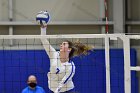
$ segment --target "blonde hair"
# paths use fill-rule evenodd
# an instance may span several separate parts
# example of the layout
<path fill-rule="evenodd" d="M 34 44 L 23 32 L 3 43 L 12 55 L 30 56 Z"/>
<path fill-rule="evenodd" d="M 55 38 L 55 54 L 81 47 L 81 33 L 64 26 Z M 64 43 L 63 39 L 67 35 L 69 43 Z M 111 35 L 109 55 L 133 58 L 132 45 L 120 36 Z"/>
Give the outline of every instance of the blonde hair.
<path fill-rule="evenodd" d="M 70 49 L 71 47 L 71 51 L 69 55 L 69 58 L 73 58 L 71 57 L 76 56 L 83 54 L 87 54 L 88 51 L 94 48 L 90 46 L 88 46 L 80 42 L 79 40 L 75 42 L 70 42 L 72 41 L 65 40 L 65 42 L 68 42 L 69 46 Z"/>

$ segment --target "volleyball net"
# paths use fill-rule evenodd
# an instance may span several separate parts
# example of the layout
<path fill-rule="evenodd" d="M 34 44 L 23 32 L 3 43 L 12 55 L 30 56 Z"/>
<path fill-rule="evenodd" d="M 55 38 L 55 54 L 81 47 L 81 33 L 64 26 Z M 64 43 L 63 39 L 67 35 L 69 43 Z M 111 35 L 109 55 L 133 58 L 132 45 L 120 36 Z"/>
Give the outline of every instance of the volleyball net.
<path fill-rule="evenodd" d="M 61 43 L 65 40 L 69 40 L 73 42 L 77 41 L 77 40 L 84 44 L 88 46 L 93 46 L 93 49 L 86 55 L 81 55 L 72 59 L 76 67 L 76 72 L 74 78 L 74 84 L 77 92 L 80 93 L 133 93 L 137 93 L 138 89 L 138 80 L 135 72 L 140 70 L 139 66 L 137 66 L 137 59 L 138 61 L 137 53 L 139 53 L 139 44 L 140 35 L 136 35 L 114 34 L 71 34 L 69 35 L 0 35 L 0 88 L 2 91 L 2 93 L 8 93 L 9 91 L 13 93 L 19 93 L 27 86 L 26 83 L 28 76 L 32 74 L 36 75 L 38 80 L 38 84 L 43 87 L 48 92 L 47 75 L 49 68 L 49 59 L 46 53 L 42 44 L 41 39 L 47 39 L 54 48 L 59 51 L 59 47 Z"/>

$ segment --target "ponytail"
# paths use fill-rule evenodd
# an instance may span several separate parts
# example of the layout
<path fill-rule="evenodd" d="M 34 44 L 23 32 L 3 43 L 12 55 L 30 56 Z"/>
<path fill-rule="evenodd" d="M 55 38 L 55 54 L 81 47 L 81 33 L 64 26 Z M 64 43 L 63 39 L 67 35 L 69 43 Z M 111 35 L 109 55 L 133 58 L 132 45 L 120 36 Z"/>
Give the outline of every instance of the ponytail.
<path fill-rule="evenodd" d="M 73 58 L 71 57 L 76 56 L 83 54 L 85 54 L 86 55 L 88 51 L 92 49 L 92 47 L 90 46 L 88 46 L 84 44 L 79 41 L 74 42 L 74 43 L 70 41 L 66 40 L 67 43 L 68 41 L 69 47 L 70 49 L 71 47 L 71 51 L 69 55 L 69 58 Z"/>

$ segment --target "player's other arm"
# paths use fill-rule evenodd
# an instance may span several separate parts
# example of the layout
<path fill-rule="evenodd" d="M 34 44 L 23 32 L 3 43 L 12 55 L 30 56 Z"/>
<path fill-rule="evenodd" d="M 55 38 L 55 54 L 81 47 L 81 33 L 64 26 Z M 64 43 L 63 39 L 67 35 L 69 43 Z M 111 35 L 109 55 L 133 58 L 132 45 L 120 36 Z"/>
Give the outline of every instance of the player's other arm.
<path fill-rule="evenodd" d="M 66 73 L 66 74 L 63 78 L 59 84 L 59 85 L 56 90 L 55 93 L 59 93 L 62 87 L 71 80 L 72 80 L 73 75 L 74 77 L 75 71 L 75 67 L 73 63 L 69 63 L 72 65 L 67 66 Z"/>

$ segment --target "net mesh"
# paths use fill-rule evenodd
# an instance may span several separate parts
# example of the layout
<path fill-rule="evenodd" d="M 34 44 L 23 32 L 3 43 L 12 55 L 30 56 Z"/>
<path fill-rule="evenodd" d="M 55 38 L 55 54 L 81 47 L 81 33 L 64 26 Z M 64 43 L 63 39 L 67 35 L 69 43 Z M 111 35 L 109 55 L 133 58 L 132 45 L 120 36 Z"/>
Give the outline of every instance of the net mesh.
<path fill-rule="evenodd" d="M 107 50 L 105 47 L 106 43 L 105 38 L 109 36 L 103 35 L 86 35 L 82 34 L 84 35 L 64 35 L 32 36 L 0 36 L 0 88 L 2 92 L 3 93 L 10 93 L 8 92 L 16 93 L 20 93 L 26 86 L 27 88 L 27 79 L 29 75 L 34 75 L 37 77 L 38 85 L 44 88 L 47 93 L 50 93 L 48 86 L 48 82 L 47 73 L 49 72 L 50 68 L 50 60 L 47 54 L 44 49 L 44 48 L 40 39 L 48 39 L 48 40 L 53 47 L 58 51 L 59 51 L 59 47 L 61 43 L 65 40 L 69 40 L 73 42 L 77 41 L 78 40 L 82 43 L 88 46 L 92 46 L 94 48 L 90 51 L 89 51 L 87 55 L 83 55 L 77 56 L 72 59 L 75 65 L 76 69 L 75 76 L 74 74 L 73 80 L 75 87 L 75 89 L 76 93 L 107 93 L 107 87 L 110 87 L 111 92 L 109 93 L 124 93 L 125 88 L 124 85 L 124 79 L 125 81 L 124 74 L 124 59 L 123 46 L 123 42 L 121 39 L 114 35 L 110 35 L 109 44 L 109 54 L 110 60 L 109 64 L 110 66 L 108 69 L 106 66 L 106 56 L 105 50 Z M 131 81 L 133 82 L 131 86 L 132 90 L 133 90 L 132 93 L 136 93 L 137 89 L 136 90 L 137 83 L 136 73 L 134 70 Z M 136 64 L 136 53 L 135 49 L 131 49 L 131 63 L 134 67 Z M 110 80 L 110 86 L 108 86 L 106 76 L 107 76 L 106 71 L 109 70 L 110 76 L 109 74 Z M 10 43 L 11 41 L 12 39 L 12 43 Z"/>

